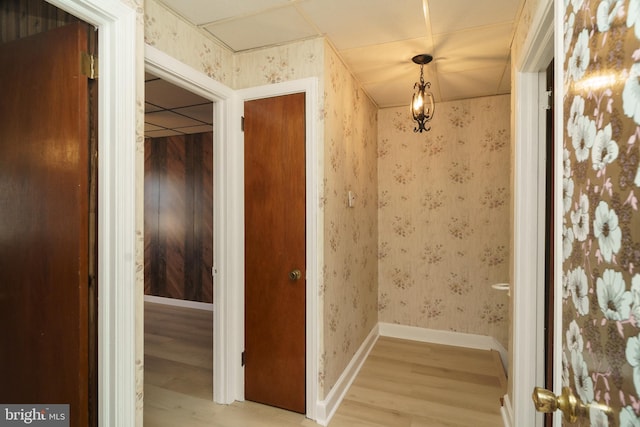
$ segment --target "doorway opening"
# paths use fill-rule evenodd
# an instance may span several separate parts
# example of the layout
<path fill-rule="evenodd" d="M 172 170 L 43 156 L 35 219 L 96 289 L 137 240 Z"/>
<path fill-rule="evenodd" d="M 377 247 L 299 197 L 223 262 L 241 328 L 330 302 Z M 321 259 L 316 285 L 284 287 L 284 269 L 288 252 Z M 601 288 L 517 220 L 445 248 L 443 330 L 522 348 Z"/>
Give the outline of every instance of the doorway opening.
<path fill-rule="evenodd" d="M 153 423 L 154 417 L 162 417 L 161 402 L 169 395 L 177 394 L 213 401 L 213 258 L 214 233 L 213 156 L 213 101 L 148 72 L 145 76 L 144 214 L 145 268 L 144 337 L 145 419 Z"/>

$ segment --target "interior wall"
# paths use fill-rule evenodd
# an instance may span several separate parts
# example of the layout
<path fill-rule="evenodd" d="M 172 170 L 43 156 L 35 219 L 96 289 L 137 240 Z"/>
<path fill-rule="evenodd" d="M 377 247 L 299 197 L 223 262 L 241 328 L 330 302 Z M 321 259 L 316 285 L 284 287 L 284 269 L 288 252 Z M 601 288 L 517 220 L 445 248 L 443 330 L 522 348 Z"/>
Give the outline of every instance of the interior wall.
<path fill-rule="evenodd" d="M 145 227 L 145 294 L 163 297 L 209 303 L 213 303 L 213 277 L 211 273 L 213 264 L 213 132 L 157 138 L 146 138 L 145 143 L 145 202 L 144 207 Z"/>
<path fill-rule="evenodd" d="M 379 110 L 378 178 L 379 182 L 379 321 L 438 330 L 453 331 L 494 337 L 506 348 L 508 344 L 508 297 L 506 293 L 492 289 L 491 284 L 509 282 L 509 261 L 511 233 L 508 228 L 510 199 L 509 95 L 437 103 L 429 133 L 414 133 L 415 125 L 406 106 Z"/>
<path fill-rule="evenodd" d="M 323 109 L 324 113 L 324 174 L 322 194 L 319 202 L 324 214 L 324 257 L 323 278 L 320 291 L 323 302 L 323 347 L 320 366 L 320 382 L 325 398 L 370 332 L 378 324 L 378 280 L 377 257 L 378 215 L 378 175 L 377 152 L 378 130 L 377 107 L 368 97 L 330 45 L 325 41 L 324 62 L 325 96 Z M 353 207 L 348 206 L 348 192 L 353 194 Z"/>
<path fill-rule="evenodd" d="M 145 0 L 144 7 L 144 42 L 161 50 L 176 59 L 207 75 L 213 79 L 229 87 L 233 87 L 233 53 L 206 36 L 203 31 L 186 22 L 156 0 Z"/>

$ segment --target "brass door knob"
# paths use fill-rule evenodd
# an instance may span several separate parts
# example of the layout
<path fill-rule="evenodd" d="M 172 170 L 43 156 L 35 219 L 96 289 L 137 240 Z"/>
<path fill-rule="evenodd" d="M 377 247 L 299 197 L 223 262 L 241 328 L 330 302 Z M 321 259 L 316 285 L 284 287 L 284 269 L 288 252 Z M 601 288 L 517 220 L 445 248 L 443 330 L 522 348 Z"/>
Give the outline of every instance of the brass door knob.
<path fill-rule="evenodd" d="M 299 269 L 295 269 L 289 273 L 289 279 L 292 281 L 296 281 L 300 279 L 301 277 L 301 272 Z"/>
<path fill-rule="evenodd" d="M 563 413 L 565 420 L 571 423 L 575 422 L 580 418 L 588 418 L 589 408 L 596 407 L 610 417 L 611 412 L 611 408 L 605 405 L 594 403 L 586 405 L 577 398 L 569 387 L 563 387 L 561 395 L 557 396 L 552 392 L 548 390 L 535 386 L 532 397 L 535 407 L 538 412 L 551 413 L 559 410 Z"/>

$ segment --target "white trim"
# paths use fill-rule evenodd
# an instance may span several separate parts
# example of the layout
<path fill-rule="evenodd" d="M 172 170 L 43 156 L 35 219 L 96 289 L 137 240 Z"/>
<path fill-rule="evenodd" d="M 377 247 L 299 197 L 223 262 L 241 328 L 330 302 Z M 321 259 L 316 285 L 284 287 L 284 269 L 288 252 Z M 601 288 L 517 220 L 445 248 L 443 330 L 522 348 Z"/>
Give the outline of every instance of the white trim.
<path fill-rule="evenodd" d="M 189 308 L 214 312 L 214 305 L 211 303 L 197 302 L 199 301 L 183 300 L 174 298 L 154 296 L 155 295 L 144 295 L 144 301 L 159 304 L 180 307 Z"/>
<path fill-rule="evenodd" d="M 136 253 L 136 217 L 135 206 L 136 150 L 136 11 L 120 2 L 101 0 L 47 0 L 52 4 L 85 21 L 99 27 L 99 59 L 101 66 L 98 84 L 98 150 L 100 154 L 98 168 L 98 281 L 100 289 L 98 303 L 98 426 L 134 426 L 136 421 L 136 338 L 135 333 L 137 292 L 135 263 Z"/>
<path fill-rule="evenodd" d="M 236 356 L 234 349 L 234 331 L 230 329 L 233 324 L 229 318 L 234 312 L 227 307 L 233 307 L 233 268 L 232 249 L 235 237 L 228 231 L 227 218 L 232 218 L 232 206 L 236 197 L 229 185 L 233 172 L 229 165 L 234 164 L 229 156 L 232 151 L 229 147 L 240 129 L 231 125 L 233 121 L 231 112 L 235 109 L 235 92 L 229 88 L 152 46 L 145 45 L 145 68 L 157 76 L 213 101 L 214 101 L 214 149 L 213 158 L 214 187 L 213 191 L 214 221 L 214 293 L 213 298 L 216 303 L 213 320 L 213 352 L 214 356 L 213 365 L 214 402 L 228 404 L 234 402 L 235 390 L 231 374 Z"/>
<path fill-rule="evenodd" d="M 513 329 L 512 334 L 513 362 L 512 378 L 513 390 L 513 425 L 541 425 L 543 415 L 535 412 L 530 396 L 534 386 L 544 383 L 544 344 L 542 340 L 544 325 L 544 292 L 539 292 L 544 282 L 544 217 L 540 215 L 545 209 L 538 196 L 545 193 L 544 182 L 544 162 L 540 162 L 540 150 L 545 150 L 544 140 L 540 138 L 541 109 L 538 101 L 540 91 L 539 82 L 540 72 L 544 72 L 553 55 L 554 27 L 554 1 L 546 0 L 539 7 L 533 19 L 530 32 L 524 44 L 521 59 L 517 65 L 514 85 L 517 96 L 514 111 L 515 122 L 514 171 L 514 244 Z"/>
<path fill-rule="evenodd" d="M 511 403 L 508 394 L 505 394 L 503 398 L 503 405 L 500 409 L 504 427 L 514 427 L 513 420 L 513 412 Z"/>
<path fill-rule="evenodd" d="M 303 79 L 239 90 L 236 115 L 238 126 L 244 109 L 244 101 L 249 100 L 305 92 L 306 112 L 306 254 L 307 258 L 306 277 L 306 416 L 314 421 L 317 417 L 318 380 L 320 337 L 320 317 L 318 292 L 323 260 L 322 245 L 323 217 L 318 205 L 320 194 L 320 184 L 323 178 L 323 145 L 319 138 L 319 131 L 316 120 L 319 116 L 318 105 L 318 78 L 313 77 Z M 233 174 L 231 191 L 236 195 L 234 204 L 230 206 L 230 214 L 227 226 L 229 235 L 233 236 L 234 242 L 230 243 L 229 256 L 235 260 L 232 269 L 230 283 L 233 294 L 230 307 L 235 313 L 229 333 L 235 337 L 232 347 L 239 357 L 244 345 L 244 136 L 240 133 L 236 143 L 229 147 L 231 160 L 229 164 Z M 235 399 L 244 401 L 244 370 L 238 358 L 230 364 L 235 383 Z"/>
<path fill-rule="evenodd" d="M 495 350 L 499 352 L 504 370 L 508 365 L 508 354 L 505 348 L 493 337 L 481 335 L 430 329 L 412 326 L 403 325 L 380 322 L 378 325 L 380 336 L 390 337 L 423 342 L 483 350 Z"/>
<path fill-rule="evenodd" d="M 379 329 L 377 324 L 370 332 L 361 345 L 325 399 L 317 403 L 317 415 L 316 422 L 321 425 L 327 426 L 336 412 L 353 382 L 357 376 L 361 368 L 378 339 L 379 335 Z"/>

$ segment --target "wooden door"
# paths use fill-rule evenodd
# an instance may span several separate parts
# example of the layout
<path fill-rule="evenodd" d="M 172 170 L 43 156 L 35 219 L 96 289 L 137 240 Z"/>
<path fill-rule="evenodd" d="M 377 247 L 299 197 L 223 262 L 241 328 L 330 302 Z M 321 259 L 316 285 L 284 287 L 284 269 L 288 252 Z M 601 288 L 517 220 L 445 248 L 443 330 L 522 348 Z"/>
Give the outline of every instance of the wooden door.
<path fill-rule="evenodd" d="M 305 246 L 305 95 L 302 93 L 245 102 L 245 373 L 245 395 L 246 399 L 302 413 L 305 413 L 305 267 L 306 263 Z M 294 277 L 297 270 L 300 278 Z"/>
<path fill-rule="evenodd" d="M 80 53 L 87 50 L 87 25 L 76 23 L 27 38 L 0 45 L 0 159 L 0 325 L 0 401 L 4 404 L 70 404 L 71 426 L 82 427 L 89 425 L 90 374 L 89 279 L 90 228 L 89 211 L 89 156 L 88 80 L 80 71 Z"/>

